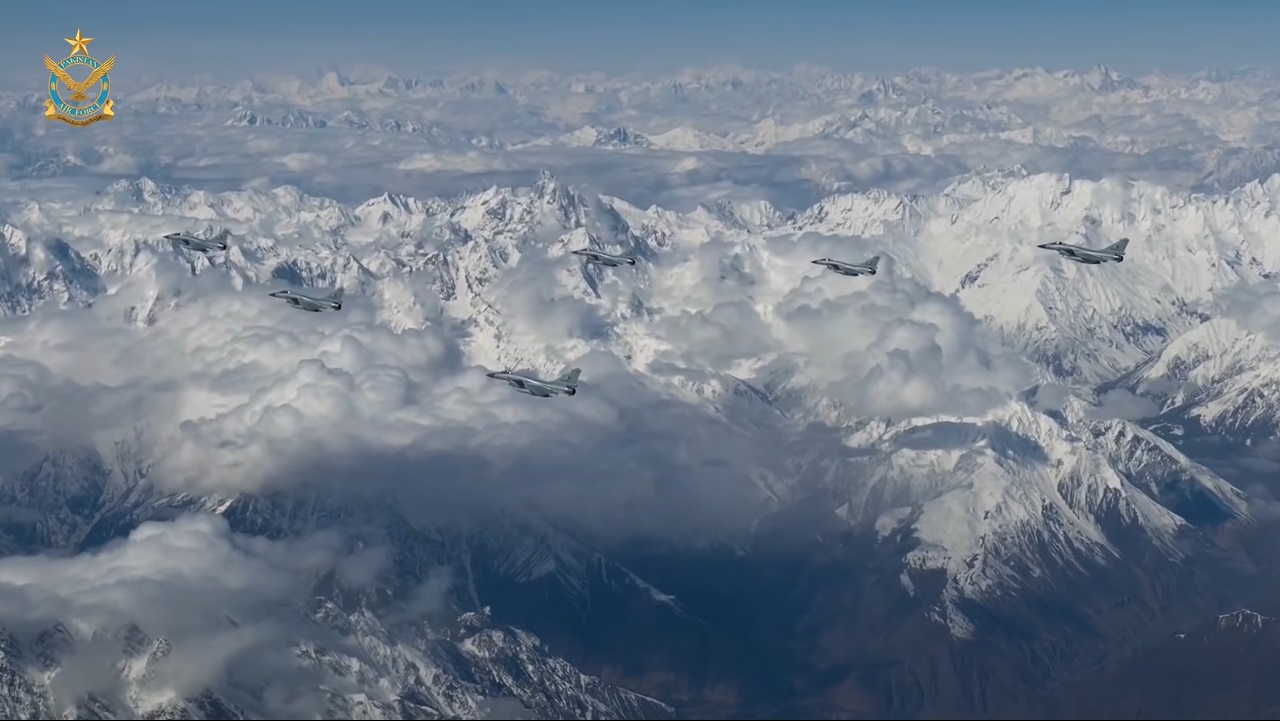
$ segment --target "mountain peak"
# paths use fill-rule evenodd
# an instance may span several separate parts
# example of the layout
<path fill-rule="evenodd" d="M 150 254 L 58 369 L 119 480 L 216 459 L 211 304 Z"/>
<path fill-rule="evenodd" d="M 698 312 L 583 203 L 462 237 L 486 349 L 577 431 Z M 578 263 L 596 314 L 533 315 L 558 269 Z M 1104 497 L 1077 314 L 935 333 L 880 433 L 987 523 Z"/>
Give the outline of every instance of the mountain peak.
<path fill-rule="evenodd" d="M 539 195 L 544 195 L 555 192 L 560 186 L 558 179 L 550 170 L 543 169 L 538 172 L 533 188 L 534 192 Z"/>
<path fill-rule="evenodd" d="M 188 189 L 166 184 L 158 183 L 145 175 L 135 180 L 119 180 L 112 183 L 104 189 L 103 194 L 126 194 L 135 201 L 140 203 L 160 201 L 177 198 L 192 191 Z"/>
<path fill-rule="evenodd" d="M 598 129 L 596 138 L 592 144 L 596 147 L 629 148 L 648 148 L 652 146 L 650 139 L 643 134 L 624 126 L 619 126 L 609 129 Z"/>
<path fill-rule="evenodd" d="M 1217 620 L 1217 628 L 1227 630 L 1236 630 L 1248 633 L 1255 633 L 1274 623 L 1275 619 L 1247 609 L 1240 609 L 1236 611 L 1220 615 Z"/>

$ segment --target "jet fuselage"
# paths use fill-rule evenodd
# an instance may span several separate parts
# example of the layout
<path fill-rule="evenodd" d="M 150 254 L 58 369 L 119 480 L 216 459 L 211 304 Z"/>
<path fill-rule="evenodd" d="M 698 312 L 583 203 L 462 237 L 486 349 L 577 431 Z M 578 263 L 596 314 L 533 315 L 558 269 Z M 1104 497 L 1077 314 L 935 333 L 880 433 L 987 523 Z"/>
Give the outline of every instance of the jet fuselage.
<path fill-rule="evenodd" d="M 227 243 L 221 240 L 197 238 L 185 233 L 173 233 L 164 236 L 167 240 L 178 243 L 189 249 L 200 252 L 209 252 L 214 250 L 225 251 L 228 247 Z"/>
<path fill-rule="evenodd" d="M 861 264 L 855 264 L 826 258 L 811 261 L 811 262 L 825 267 L 838 274 L 852 277 L 868 275 L 876 275 L 877 271 L 876 267 L 870 262 Z"/>
<path fill-rule="evenodd" d="M 634 257 L 627 255 L 621 255 L 605 253 L 601 251 L 589 249 L 571 251 L 574 254 L 583 257 L 590 263 L 594 263 L 611 267 L 617 267 L 625 265 L 634 266 L 636 262 Z"/>
<path fill-rule="evenodd" d="M 562 380 L 546 381 L 525 375 L 506 371 L 486 373 L 487 377 L 507 382 L 513 390 L 533 396 L 546 398 L 561 394 L 572 396 L 576 395 L 576 385 Z"/>
<path fill-rule="evenodd" d="M 284 299 L 292 307 L 311 312 L 336 311 L 342 309 L 342 302 L 340 297 L 317 298 L 289 290 L 284 290 L 268 294 L 272 297 Z"/>
<path fill-rule="evenodd" d="M 1124 250 L 1098 249 L 1092 249 L 1060 242 L 1052 242 L 1038 245 L 1037 247 L 1054 251 L 1058 253 L 1063 257 L 1078 263 L 1087 264 L 1100 264 L 1108 262 L 1124 262 Z"/>

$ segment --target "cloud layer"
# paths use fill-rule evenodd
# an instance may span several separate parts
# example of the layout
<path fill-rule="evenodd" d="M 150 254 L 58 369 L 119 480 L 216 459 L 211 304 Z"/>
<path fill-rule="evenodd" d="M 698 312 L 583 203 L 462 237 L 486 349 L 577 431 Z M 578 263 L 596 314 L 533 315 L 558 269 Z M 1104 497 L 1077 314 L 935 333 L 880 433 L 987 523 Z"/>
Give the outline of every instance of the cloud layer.
<path fill-rule="evenodd" d="M 61 670 L 52 683 L 55 704 L 72 702 L 87 693 L 112 694 L 120 688 L 115 669 L 126 640 L 120 632 L 133 624 L 154 641 L 163 636 L 171 645 L 167 656 L 144 661 L 154 646 L 133 649 L 149 673 L 136 679 L 144 697 L 154 702 L 183 698 L 226 682 L 231 677 L 248 680 L 258 674 L 258 683 L 288 687 L 288 645 L 299 637 L 297 610 L 317 577 L 337 569 L 347 582 L 362 580 L 358 574 L 342 574 L 344 555 L 338 536 L 326 533 L 281 541 L 236 535 L 218 516 L 200 515 L 180 518 L 170 523 L 144 523 L 126 538 L 96 551 L 69 557 L 32 556 L 0 558 L 0 616 L 6 629 L 31 642 L 37 634 L 61 621 L 78 641 L 60 660 Z"/>
<path fill-rule="evenodd" d="M 157 206 L 145 214 L 104 210 L 45 220 L 86 255 L 109 269 L 106 294 L 88 308 L 44 306 L 28 315 L 0 318 L 0 436 L 33 449 L 88 445 L 104 448 L 142 428 L 151 450 L 149 479 L 163 490 L 206 493 L 341 491 L 391 503 L 421 528 L 503 508 L 532 512 L 599 542 L 739 536 L 806 471 L 803 464 L 841 449 L 841 434 L 811 428 L 834 404 L 853 417 L 981 414 L 1035 382 L 1032 366 L 1000 345 L 955 298 L 932 290 L 894 263 L 894 250 L 857 237 L 746 235 L 700 217 L 653 213 L 629 219 L 634 232 L 663 224 L 637 268 L 588 269 L 566 251 L 587 240 L 555 222 L 565 196 L 490 194 L 402 238 L 395 223 L 356 222 L 341 253 L 329 249 L 338 209 L 282 192 L 213 198 L 144 200 Z M 14 585 L 25 592 L 8 603 L 45 609 L 41 622 L 63 617 L 94 626 L 122 623 L 141 610 L 154 633 L 212 650 L 167 684 L 187 691 L 236 672 L 245 653 L 261 664 L 280 663 L 290 629 L 268 611 L 298 603 L 314 576 L 330 568 L 371 581 L 378 567 L 343 559 L 340 538 L 302 539 L 311 551 L 237 538 L 216 518 L 141 528 L 130 540 L 95 554 L 65 559 L 13 559 Z M 232 229 L 234 248 L 212 263 L 152 242 L 173 209 Z M 532 366 L 543 377 L 580 365 L 583 385 L 573 398 L 539 399 L 515 393 L 483 372 L 507 361 Z M 349 281 L 341 313 L 301 313 L 266 295 L 295 271 L 311 284 Z M 809 262 L 823 256 L 858 260 L 882 254 L 881 272 L 872 278 L 839 277 Z M 212 587 L 169 592 L 186 574 L 223 566 L 231 569 Z M 226 603 L 226 613 L 253 634 L 216 626 L 208 606 L 252 583 L 261 585 Z M 86 656 L 71 696 L 105 682 L 91 670 L 111 665 L 105 656 Z M 65 582 L 80 572 L 80 563 L 116 573 L 74 591 Z M 162 599 L 183 609 L 173 617 L 147 611 Z M 605 208 L 571 206 L 594 221 Z M 146 553 L 170 560 L 147 571 Z"/>
<path fill-rule="evenodd" d="M 1261 334 L 1274 343 L 1280 344 L 1280 289 L 1268 281 L 1250 284 L 1241 284 L 1234 287 L 1224 294 L 1221 302 L 1223 316 L 1235 320 L 1241 327 Z"/>
<path fill-rule="evenodd" d="M 725 403 L 745 391 L 731 378 L 781 374 L 804 398 L 836 400 L 850 417 L 981 414 L 1035 381 L 1030 365 L 998 344 L 954 297 L 939 294 L 898 270 L 888 249 L 860 239 L 814 235 L 756 238 L 677 220 L 670 245 L 636 269 L 583 269 L 554 225 L 513 228 L 529 237 L 511 241 L 492 218 L 517 217 L 540 201 L 502 198 L 486 202 L 517 204 L 512 208 L 454 214 L 493 239 L 434 236 L 449 263 L 406 276 L 393 270 L 415 247 L 360 240 L 356 258 L 389 274 L 364 293 L 351 289 L 341 313 L 302 314 L 266 296 L 264 259 L 289 257 L 294 268 L 341 261 L 269 237 L 324 237 L 332 212 L 303 215 L 288 192 L 253 200 L 252 226 L 238 228 L 229 264 L 192 276 L 172 249 L 122 251 L 119 244 L 95 252 L 133 273 L 112 278 L 113 292 L 88 309 L 52 309 L 0 320 L 0 382 L 11 392 L 0 406 L 0 427 L 35 446 L 107 446 L 141 426 L 158 452 L 151 478 L 168 489 L 224 493 L 330 485 L 351 486 L 425 499 L 440 493 L 519 499 L 591 525 L 699 528 L 746 521 L 764 496 L 756 486 L 756 472 L 787 477 L 784 447 L 796 429 L 763 401 Z M 572 364 L 584 367 L 582 391 L 576 397 L 545 400 L 516 394 L 482 373 L 497 358 L 527 358 L 551 375 Z M 858 260 L 884 253 L 881 274 L 869 279 L 840 277 L 808 262 L 823 255 Z M 468 289 L 469 299 L 444 302 L 420 279 L 447 272 L 449 287 Z M 139 214 L 112 217 L 117 236 L 134 224 L 154 234 L 155 219 Z M 155 321 L 146 326 L 121 321 L 141 314 L 128 306 L 153 306 Z M 803 419 L 807 407 L 791 405 L 783 410 Z M 92 237 L 93 231 L 78 227 L 70 237 Z"/>
<path fill-rule="evenodd" d="M 0 318 L 0 476 L 20 467 L 43 448 L 110 444 L 142 427 L 155 455 L 149 478 L 164 490 L 220 494 L 341 489 L 387 500 L 423 526 L 498 507 L 532 509 L 611 541 L 639 534 L 732 534 L 745 528 L 763 503 L 804 471 L 791 448 L 841 442 L 838 434 L 805 436 L 804 424 L 835 403 L 849 416 L 979 415 L 1038 380 L 1032 366 L 1005 348 L 956 300 L 894 262 L 898 249 L 885 238 L 773 235 L 661 210 L 633 220 L 631 233 L 659 227 L 662 246 L 635 269 L 585 270 L 564 251 L 588 240 L 552 223 L 540 231 L 502 226 L 513 217 L 555 215 L 548 197 L 526 202 L 493 192 L 428 229 L 364 222 L 334 247 L 348 217 L 329 204 L 294 204 L 297 192 L 268 190 L 285 181 L 356 204 L 389 188 L 421 196 L 528 182 L 536 168 L 554 168 L 564 180 L 645 206 L 653 202 L 682 211 L 723 198 L 767 198 L 782 206 L 802 207 L 831 192 L 875 187 L 927 191 L 979 165 L 1068 170 L 1078 177 L 1171 166 L 1148 127 L 1162 112 L 1183 130 L 1169 149 L 1220 147 L 1221 102 L 1187 104 L 1184 88 L 1162 81 L 1143 95 L 1144 113 L 1133 115 L 1130 95 L 1095 93 L 1083 79 L 1035 72 L 960 80 L 931 73 L 882 81 L 805 72 L 784 78 L 734 71 L 686 75 L 640 85 L 608 79 L 533 81 L 499 94 L 450 82 L 391 106 L 431 129 L 407 133 L 407 116 L 376 129 L 343 129 L 338 113 L 387 115 L 386 97 L 327 75 L 319 86 L 293 82 L 192 91 L 198 102 L 217 108 L 247 88 L 263 119 L 328 117 L 328 128 L 227 127 L 228 114 L 210 111 L 198 130 L 172 120 L 194 104 L 158 90 L 129 99 L 136 120 L 115 129 L 115 152 L 101 151 L 87 134 L 59 135 L 17 103 L 9 136 L 0 132 L 0 171 L 5 177 L 152 174 L 212 187 L 253 187 L 263 192 L 214 199 L 131 197 L 100 213 L 64 182 L 43 184 L 35 203 L 11 203 L 8 218 L 38 238 L 65 237 L 107 272 L 113 293 L 86 309 L 44 307 L 27 316 Z M 237 674 L 276 681 L 285 697 L 301 685 L 282 675 L 294 608 L 319 575 L 334 570 L 350 584 L 368 583 L 382 570 L 380 549 L 345 556 L 343 538 L 327 534 L 276 542 L 237 536 L 216 516 L 141 525 L 128 539 L 88 554 L 0 559 L 0 626 L 36 631 L 60 620 L 88 630 L 135 623 L 174 642 L 174 657 L 158 667 L 153 686 L 183 695 Z M 386 276 L 349 293 L 342 313 L 301 314 L 267 297 L 268 279 L 286 261 L 324 283 L 335 268 Z M 484 366 L 511 361 L 536 366 L 541 375 L 581 365 L 584 385 L 575 398 L 531 399 L 483 377 Z M 66 698 L 112 686 L 119 643 L 85 643 L 66 663 L 55 690 Z M 161 233 L 208 224 L 235 229 L 237 247 L 216 265 L 147 244 Z M 553 145 L 587 123 L 665 136 L 655 148 L 617 150 Z M 1280 338 L 1280 302 L 1267 295 L 1243 295 L 1227 310 Z M 819 256 L 857 260 L 885 256 L 875 278 L 842 278 L 809 263 Z M 1139 418 L 1155 410 L 1146 400 L 1117 390 L 1099 399 L 1097 417 Z M 3 260 L 25 259 L 42 268 L 53 260 L 14 242 Z M 438 603 L 444 581 L 436 577 L 405 613 Z M 517 150 L 495 150 L 498 135 L 554 143 Z M 1214 175 L 1218 184 L 1263 171 L 1227 168 Z M 850 123 L 847 108 L 868 106 L 861 94 L 873 93 L 873 111 Z M 136 308 L 153 304 L 155 322 L 138 326 Z M 1037 196 L 1024 206 L 1037 223 L 1046 204 Z M 601 226 L 604 210 L 593 205 L 581 214 Z M 921 87 L 937 106 L 918 112 Z M 450 132 L 448 123 L 496 137 Z M 764 400 L 734 375 L 774 395 Z M 499 701 L 493 717 L 520 710 Z M 46 291 L 48 275 L 24 286 Z M 1187 178 L 1205 177 L 1193 159 Z"/>

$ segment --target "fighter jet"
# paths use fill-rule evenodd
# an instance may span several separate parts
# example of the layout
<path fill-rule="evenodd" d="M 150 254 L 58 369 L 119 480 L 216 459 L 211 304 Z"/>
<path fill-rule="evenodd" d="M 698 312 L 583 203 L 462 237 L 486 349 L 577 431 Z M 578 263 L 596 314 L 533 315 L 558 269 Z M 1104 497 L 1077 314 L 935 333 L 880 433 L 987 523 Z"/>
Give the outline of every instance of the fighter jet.
<path fill-rule="evenodd" d="M 634 266 L 636 262 L 635 258 L 628 254 L 612 254 L 592 249 L 572 250 L 572 254 L 578 255 L 586 258 L 588 263 L 594 263 L 610 267 L 618 267 L 623 265 Z"/>
<path fill-rule="evenodd" d="M 1111 261 L 1118 262 L 1123 262 L 1125 252 L 1129 239 L 1125 238 L 1103 249 L 1091 249 L 1066 243 L 1056 242 L 1041 244 L 1036 247 L 1055 251 L 1067 259 L 1084 264 L 1099 264 Z"/>
<path fill-rule="evenodd" d="M 519 392 L 539 397 L 547 398 L 562 394 L 574 397 L 581 372 L 581 368 L 574 368 L 553 381 L 542 380 L 528 375 L 517 373 L 508 370 L 486 373 L 487 377 L 505 381 L 509 383 L 511 388 Z"/>
<path fill-rule="evenodd" d="M 877 255 L 862 263 L 857 264 L 825 258 L 818 259 L 811 262 L 825 267 L 838 274 L 849 276 L 875 275 L 880 257 Z"/>
<path fill-rule="evenodd" d="M 288 302 L 292 307 L 311 312 L 334 311 L 342 309 L 343 288 L 338 288 L 329 294 L 321 297 L 311 296 L 291 290 L 282 290 L 271 293 L 270 297 L 282 298 Z"/>
<path fill-rule="evenodd" d="M 165 235 L 165 239 L 181 245 L 186 248 L 204 253 L 216 250 L 225 252 L 228 248 L 228 244 L 224 240 L 231 234 L 225 230 L 214 239 L 201 239 L 186 233 L 178 232 Z"/>

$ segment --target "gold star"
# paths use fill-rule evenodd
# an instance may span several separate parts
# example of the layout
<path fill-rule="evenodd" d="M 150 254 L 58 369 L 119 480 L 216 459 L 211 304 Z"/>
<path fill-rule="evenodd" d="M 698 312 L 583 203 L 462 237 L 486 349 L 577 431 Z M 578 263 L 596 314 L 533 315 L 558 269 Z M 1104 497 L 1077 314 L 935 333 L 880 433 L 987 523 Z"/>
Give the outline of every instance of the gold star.
<path fill-rule="evenodd" d="M 65 38 L 66 41 L 72 45 L 70 56 L 75 56 L 78 52 L 87 55 L 87 45 L 95 39 L 93 38 L 84 38 L 79 28 L 74 38 Z"/>

